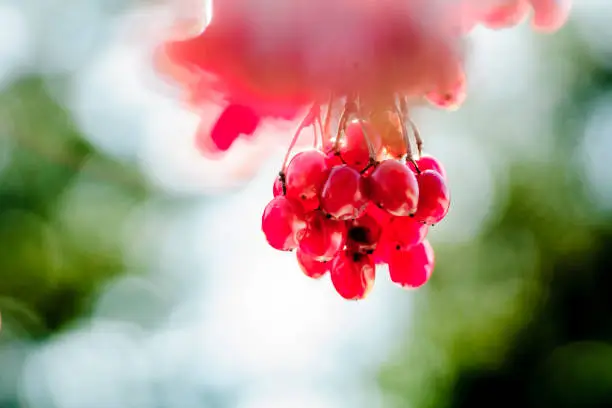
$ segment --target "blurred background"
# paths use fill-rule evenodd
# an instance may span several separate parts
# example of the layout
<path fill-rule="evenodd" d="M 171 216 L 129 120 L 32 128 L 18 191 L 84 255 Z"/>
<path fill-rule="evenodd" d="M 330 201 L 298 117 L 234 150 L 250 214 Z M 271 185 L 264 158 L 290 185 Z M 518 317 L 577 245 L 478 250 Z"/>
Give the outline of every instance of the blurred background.
<path fill-rule="evenodd" d="M 209 160 L 195 151 L 192 137 L 198 118 L 177 102 L 176 91 L 152 72 L 151 54 L 160 32 L 186 13 L 159 2 L 100 0 L 0 0 L 0 408 L 197 408 L 423 408 L 493 406 L 532 407 L 612 407 L 612 13 L 612 1 L 577 0 L 571 22 L 554 37 L 533 33 L 528 25 L 500 32 L 478 29 L 472 34 L 468 74 L 470 90 L 466 106 L 455 114 L 420 108 L 414 115 L 426 140 L 426 151 L 444 160 L 454 199 L 449 217 L 430 233 L 438 262 L 431 283 L 417 292 L 398 289 L 381 273 L 368 300 L 348 303 L 335 294 L 329 280 L 312 281 L 302 275 L 292 254 L 270 250 L 259 230 L 261 211 L 271 196 L 272 184 L 294 124 L 269 123 L 253 141 L 239 142 L 223 160 Z"/>

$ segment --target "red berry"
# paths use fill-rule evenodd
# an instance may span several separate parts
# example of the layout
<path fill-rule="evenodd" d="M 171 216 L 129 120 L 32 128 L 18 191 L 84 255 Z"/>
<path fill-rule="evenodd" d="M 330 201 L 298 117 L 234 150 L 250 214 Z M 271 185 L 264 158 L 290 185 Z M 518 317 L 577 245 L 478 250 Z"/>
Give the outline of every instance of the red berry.
<path fill-rule="evenodd" d="M 212 141 L 217 148 L 222 151 L 227 151 L 240 135 L 252 135 L 257 128 L 260 122 L 260 117 L 251 109 L 245 106 L 235 104 L 231 104 L 222 112 L 212 128 L 210 136 Z"/>
<path fill-rule="evenodd" d="M 326 213 L 336 219 L 341 220 L 355 219 L 364 213 L 367 204 L 365 180 L 361 177 L 360 173 L 353 168 L 346 165 L 334 167 L 331 171 L 327 180 L 323 187 L 320 198 L 321 209 Z"/>
<path fill-rule="evenodd" d="M 372 288 L 375 280 L 375 267 L 374 262 L 371 256 L 350 251 L 351 250 L 345 250 L 338 253 L 336 257 L 333 259 L 330 273 L 332 284 L 339 295 L 348 300 L 357 300 L 364 299 Z"/>
<path fill-rule="evenodd" d="M 375 169 L 376 168 L 375 165 L 370 165 L 370 166 L 363 170 L 361 173 L 364 178 L 369 178 Z"/>
<path fill-rule="evenodd" d="M 411 217 L 394 217 L 385 227 L 377 245 L 375 253 L 375 261 L 378 263 L 388 263 L 393 252 L 407 250 L 422 242 L 426 238 L 429 227 L 415 220 Z"/>
<path fill-rule="evenodd" d="M 404 164 L 396 160 L 387 160 L 380 163 L 369 178 L 370 197 L 373 202 L 393 215 L 398 216 L 408 216 L 416 211 L 419 195 L 418 184 L 414 173 Z"/>
<path fill-rule="evenodd" d="M 417 288 L 423 285 L 429 280 L 434 268 L 435 259 L 433 249 L 426 239 L 420 244 L 407 251 L 394 251 L 391 255 L 389 262 L 389 271 L 391 280 L 395 283 L 405 288 Z"/>
<path fill-rule="evenodd" d="M 344 164 L 340 155 L 332 151 L 333 152 L 328 153 L 326 157 L 327 157 L 327 165 L 330 169 L 336 166 L 338 166 Z"/>
<path fill-rule="evenodd" d="M 417 210 L 414 215 L 414 219 L 420 222 L 430 225 L 436 224 L 444 218 L 448 212 L 450 205 L 450 194 L 446 183 L 440 174 L 432 170 L 426 170 L 418 175 L 417 179 L 419 187 L 419 198 Z"/>
<path fill-rule="evenodd" d="M 424 155 L 416 161 L 418 167 L 421 172 L 428 170 L 433 170 L 439 173 L 446 181 L 447 177 L 446 170 L 440 161 L 432 156 Z M 416 169 L 412 162 L 407 162 L 412 171 L 416 173 Z"/>
<path fill-rule="evenodd" d="M 322 277 L 326 272 L 328 272 L 331 266 L 331 262 L 325 261 L 318 261 L 313 257 L 309 255 L 298 249 L 296 252 L 297 261 L 303 273 L 307 276 L 314 279 L 318 279 Z"/>
<path fill-rule="evenodd" d="M 374 218 L 366 214 L 355 220 L 347 222 L 348 231 L 347 236 L 347 247 L 356 252 L 367 253 L 372 253 L 376 247 L 382 232 L 382 228 Z"/>
<path fill-rule="evenodd" d="M 368 122 L 361 122 L 356 120 L 347 124 L 343 139 L 340 144 L 339 151 L 340 156 L 345 163 L 360 172 L 368 166 L 370 159 L 367 139 L 372 145 L 376 154 L 380 148 L 380 138 L 373 127 Z"/>
<path fill-rule="evenodd" d="M 287 251 L 297 248 L 295 237 L 296 232 L 304 227 L 303 215 L 301 209 L 283 196 L 279 196 L 271 200 L 265 208 L 262 217 L 262 229 L 270 246 L 278 250 Z"/>
<path fill-rule="evenodd" d="M 301 251 L 319 261 L 328 260 L 332 259 L 337 252 L 343 248 L 346 242 L 346 226 L 344 222 L 332 220 L 328 218 L 320 211 L 316 211 L 306 215 L 306 226 L 297 233 L 297 241 Z"/>
<path fill-rule="evenodd" d="M 273 196 L 275 197 L 284 195 L 283 194 L 283 184 L 281 179 L 280 176 L 277 176 L 274 182 L 273 187 Z"/>
<path fill-rule="evenodd" d="M 325 154 L 317 150 L 309 150 L 298 153 L 294 156 L 287 167 L 285 176 L 286 194 L 289 199 L 300 203 L 306 212 L 313 211 L 319 207 L 319 195 L 328 175 L 327 160 Z"/>
<path fill-rule="evenodd" d="M 390 222 L 393 217 L 386 211 L 380 208 L 372 202 L 369 202 L 366 207 L 366 214 L 375 219 L 379 225 L 383 227 L 389 222 Z"/>

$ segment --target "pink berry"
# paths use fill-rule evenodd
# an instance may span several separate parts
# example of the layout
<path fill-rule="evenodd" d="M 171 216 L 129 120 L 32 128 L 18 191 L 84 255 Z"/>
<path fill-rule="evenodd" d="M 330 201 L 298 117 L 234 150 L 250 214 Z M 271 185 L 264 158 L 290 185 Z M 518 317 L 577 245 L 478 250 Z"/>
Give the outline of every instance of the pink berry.
<path fill-rule="evenodd" d="M 396 160 L 386 160 L 378 165 L 369 178 L 370 198 L 375 204 L 396 216 L 406 216 L 412 214 L 416 211 L 419 195 L 418 184 L 414 173 L 404 164 Z"/>
<path fill-rule="evenodd" d="M 423 286 L 429 279 L 433 271 L 435 262 L 434 251 L 429 242 L 426 240 L 409 250 L 398 251 L 394 251 L 391 255 L 389 262 L 389 271 L 391 280 L 400 286 L 406 288 L 417 288 Z"/>
<path fill-rule="evenodd" d="M 274 182 L 273 187 L 273 196 L 275 197 L 284 195 L 283 194 L 283 184 L 281 179 L 280 176 L 277 176 Z"/>
<path fill-rule="evenodd" d="M 381 227 L 385 227 L 389 223 L 393 217 L 386 211 L 380 208 L 370 201 L 366 207 L 366 214 L 376 220 L 376 221 Z"/>
<path fill-rule="evenodd" d="M 319 207 L 319 195 L 328 175 L 327 159 L 324 153 L 317 150 L 308 150 L 296 154 L 287 167 L 285 175 L 286 179 L 286 195 L 290 199 L 301 204 L 305 212 L 313 211 Z"/>
<path fill-rule="evenodd" d="M 450 205 L 450 194 L 445 181 L 440 174 L 432 170 L 427 170 L 417 175 L 417 179 L 419 187 L 419 199 L 416 213 L 414 215 L 414 220 L 430 225 L 434 225 L 443 219 L 448 212 Z"/>
<path fill-rule="evenodd" d="M 510 0 L 492 9 L 485 15 L 481 19 L 484 26 L 493 29 L 500 29 L 514 26 L 520 23 L 526 16 L 529 11 L 530 4 L 528 0 Z"/>
<path fill-rule="evenodd" d="M 231 104 L 224 110 L 215 123 L 211 131 L 210 137 L 215 146 L 222 151 L 227 151 L 240 135 L 252 135 L 257 128 L 260 122 L 260 117 L 251 109 L 245 106 L 235 104 Z"/>
<path fill-rule="evenodd" d="M 371 256 L 350 251 L 351 250 L 345 250 L 338 253 L 336 257 L 333 259 L 330 273 L 332 284 L 339 295 L 348 300 L 357 300 L 364 299 L 372 288 L 375 280 L 375 267 L 374 262 Z"/>
<path fill-rule="evenodd" d="M 327 218 L 324 214 L 319 211 L 315 211 L 306 215 L 306 226 L 297 233 L 297 242 L 301 251 L 319 261 L 331 260 L 337 252 L 343 248 L 346 242 L 346 235 L 347 233 L 345 223 Z"/>
<path fill-rule="evenodd" d="M 375 255 L 376 260 L 380 263 L 388 263 L 393 252 L 407 250 L 419 244 L 426 238 L 429 227 L 426 225 L 417 221 L 411 217 L 394 217 L 385 227 L 381 237 L 376 248 Z"/>
<path fill-rule="evenodd" d="M 328 272 L 331 266 L 331 262 L 325 261 L 318 261 L 313 257 L 309 255 L 298 249 L 296 252 L 296 257 L 299 265 L 303 273 L 310 278 L 317 279 L 321 278 L 324 274 Z"/>
<path fill-rule="evenodd" d="M 338 220 L 344 220 L 355 219 L 364 213 L 367 204 L 365 180 L 361 176 L 359 172 L 353 168 L 346 165 L 334 167 L 331 171 L 327 180 L 323 187 L 320 198 L 321 209 L 327 214 Z"/>
<path fill-rule="evenodd" d="M 331 169 L 332 168 L 336 166 L 340 166 L 340 165 L 344 164 L 340 155 L 332 151 L 326 155 L 327 161 L 327 167 Z"/>
<path fill-rule="evenodd" d="M 534 16 L 532 25 L 538 30 L 546 32 L 552 32 L 561 28 L 566 22 L 569 16 L 572 5 L 572 0 L 529 0 L 534 10 Z"/>
<path fill-rule="evenodd" d="M 360 172 L 368 166 L 370 158 L 367 139 L 371 143 L 375 154 L 380 148 L 380 138 L 373 127 L 367 122 L 361 122 L 356 120 L 347 124 L 344 137 L 340 144 L 339 151 L 339 155 L 346 164 Z"/>
<path fill-rule="evenodd" d="M 466 83 L 464 78 L 462 78 L 452 86 L 442 91 L 433 91 L 426 94 L 425 97 L 431 104 L 439 108 L 450 110 L 457 110 L 465 101 L 467 96 Z"/>
<path fill-rule="evenodd" d="M 303 214 L 300 208 L 284 197 L 280 196 L 271 200 L 265 208 L 262 217 L 262 231 L 264 232 L 266 239 L 270 246 L 278 250 L 285 251 L 294 250 L 297 246 L 295 236 L 296 232 L 304 227 Z"/>
<path fill-rule="evenodd" d="M 437 172 L 446 180 L 447 178 L 447 174 L 445 168 L 441 162 L 436 158 L 432 156 L 428 155 L 422 155 L 416 162 L 418 167 L 420 171 L 433 170 Z M 412 171 L 416 173 L 416 169 L 412 162 L 408 162 L 408 165 Z"/>
<path fill-rule="evenodd" d="M 366 214 L 361 217 L 352 221 L 347 222 L 348 233 L 347 234 L 347 247 L 356 252 L 371 254 L 375 249 L 382 233 L 382 228 L 375 219 L 367 214 Z"/>

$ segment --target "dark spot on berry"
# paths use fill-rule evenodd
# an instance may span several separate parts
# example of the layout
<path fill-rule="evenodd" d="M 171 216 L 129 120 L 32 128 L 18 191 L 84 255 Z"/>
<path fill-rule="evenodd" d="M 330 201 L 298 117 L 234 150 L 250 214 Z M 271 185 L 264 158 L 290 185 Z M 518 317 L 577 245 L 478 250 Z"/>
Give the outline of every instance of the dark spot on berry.
<path fill-rule="evenodd" d="M 398 243 L 395 248 L 397 251 L 401 250 L 401 247 Z"/>
<path fill-rule="evenodd" d="M 412 213 L 408 215 L 410 216 L 409 217 L 413 218 L 414 216 L 414 214 Z"/>
<path fill-rule="evenodd" d="M 373 249 L 369 249 L 364 252 L 369 255 L 370 255 L 374 253 L 374 250 Z"/>
<path fill-rule="evenodd" d="M 331 219 L 333 217 L 329 214 L 325 214 L 325 216 L 327 219 Z"/>
<path fill-rule="evenodd" d="M 348 233 L 348 236 L 352 241 L 360 243 L 369 243 L 369 230 L 364 227 L 358 226 L 360 227 L 355 227 L 350 229 Z"/>
<path fill-rule="evenodd" d="M 306 195 L 302 194 L 301 197 L 302 200 L 306 200 L 307 199 Z"/>
<path fill-rule="evenodd" d="M 352 255 L 353 261 L 355 262 L 359 262 L 361 260 L 362 256 L 363 255 L 357 252 L 354 252 Z"/>

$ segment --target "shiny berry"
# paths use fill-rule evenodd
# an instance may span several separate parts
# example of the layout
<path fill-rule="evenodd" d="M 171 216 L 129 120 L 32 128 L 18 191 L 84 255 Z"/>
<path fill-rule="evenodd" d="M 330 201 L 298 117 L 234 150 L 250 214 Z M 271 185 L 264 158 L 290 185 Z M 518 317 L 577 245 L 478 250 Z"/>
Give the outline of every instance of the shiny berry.
<path fill-rule="evenodd" d="M 435 262 L 434 250 L 426 239 L 420 244 L 407 251 L 396 251 L 392 253 L 389 262 L 389 271 L 391 280 L 395 283 L 405 288 L 418 288 L 425 284 L 429 279 L 433 271 Z"/>
<path fill-rule="evenodd" d="M 416 162 L 418 167 L 421 172 L 428 170 L 433 170 L 439 173 L 446 181 L 447 175 L 445 168 L 439 160 L 432 156 L 426 155 L 422 155 Z M 408 166 L 410 167 L 412 171 L 416 173 L 416 169 L 412 162 L 408 162 Z"/>
<path fill-rule="evenodd" d="M 427 93 L 425 97 L 431 104 L 437 107 L 448 110 L 456 110 L 465 102 L 467 94 L 465 76 L 460 76 L 454 85 L 443 91 L 435 91 Z"/>
<path fill-rule="evenodd" d="M 319 195 L 326 180 L 328 172 L 327 161 L 325 154 L 317 150 L 308 150 L 296 154 L 292 159 L 287 167 L 285 174 L 286 176 L 286 194 L 289 199 L 300 203 L 306 212 L 313 211 L 319 207 Z"/>
<path fill-rule="evenodd" d="M 331 168 L 344 164 L 340 155 L 334 152 L 331 152 L 326 155 L 327 165 L 327 167 L 331 169 Z"/>
<path fill-rule="evenodd" d="M 370 153 L 368 147 L 368 140 L 370 141 L 375 153 L 380 149 L 380 138 L 373 127 L 367 122 L 361 122 L 356 120 L 348 123 L 345 130 L 344 135 L 339 148 L 339 154 L 343 162 L 360 172 L 366 168 L 370 161 Z"/>
<path fill-rule="evenodd" d="M 299 248 L 303 253 L 308 255 L 319 261 L 327 260 L 331 260 L 337 252 L 343 248 L 346 242 L 346 226 L 344 222 L 334 220 L 327 218 L 321 211 L 316 211 L 305 215 L 306 226 L 297 233 L 297 240 Z"/>
<path fill-rule="evenodd" d="M 370 201 L 367 205 L 365 214 L 375 219 L 378 224 L 383 227 L 392 220 L 393 216 Z"/>
<path fill-rule="evenodd" d="M 393 252 L 398 251 L 408 250 L 422 242 L 426 238 L 428 231 L 428 226 L 415 220 L 411 217 L 394 217 L 385 227 L 377 245 L 375 253 L 375 259 L 377 263 L 388 263 Z"/>
<path fill-rule="evenodd" d="M 436 224 L 444 218 L 448 212 L 450 205 L 450 193 L 445 181 L 440 174 L 432 170 L 427 170 L 417 175 L 417 179 L 420 191 L 417 210 L 414 215 L 414 219 L 420 222 L 430 225 Z"/>
<path fill-rule="evenodd" d="M 270 246 L 278 250 L 287 251 L 297 248 L 297 244 L 295 238 L 295 233 L 304 227 L 303 214 L 300 208 L 284 197 L 280 196 L 271 200 L 265 208 L 262 217 L 262 231 L 264 232 L 266 239 Z"/>
<path fill-rule="evenodd" d="M 273 196 L 275 197 L 284 195 L 283 194 L 283 184 L 281 179 L 280 176 L 277 176 L 274 182 L 273 187 Z"/>
<path fill-rule="evenodd" d="M 332 262 L 330 273 L 332 283 L 337 293 L 344 298 L 348 300 L 357 300 L 364 299 L 372 288 L 375 280 L 375 267 L 374 262 L 371 256 L 350 251 L 351 250 L 345 250 L 338 253 Z"/>
<path fill-rule="evenodd" d="M 346 165 L 341 165 L 333 168 L 329 174 L 329 176 L 323 187 L 320 198 L 321 209 L 327 214 L 338 220 L 344 220 L 355 219 L 364 213 L 367 204 L 366 189 L 366 185 L 365 181 L 357 170 Z"/>
<path fill-rule="evenodd" d="M 352 221 L 347 222 L 348 233 L 347 234 L 347 247 L 356 252 L 367 253 L 372 253 L 375 249 L 380 237 L 382 233 L 382 228 L 375 219 L 367 214 L 366 214 L 361 217 Z"/>
<path fill-rule="evenodd" d="M 415 175 L 406 165 L 399 161 L 395 160 L 387 160 L 380 163 L 369 178 L 370 199 L 377 205 L 395 216 L 408 216 L 416 211 L 419 195 L 418 184 Z"/>
<path fill-rule="evenodd" d="M 309 255 L 298 249 L 296 252 L 296 257 L 301 270 L 307 276 L 314 279 L 318 279 L 328 272 L 331 266 L 331 262 L 327 261 L 318 261 L 313 257 Z"/>

